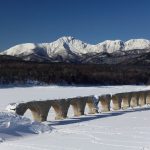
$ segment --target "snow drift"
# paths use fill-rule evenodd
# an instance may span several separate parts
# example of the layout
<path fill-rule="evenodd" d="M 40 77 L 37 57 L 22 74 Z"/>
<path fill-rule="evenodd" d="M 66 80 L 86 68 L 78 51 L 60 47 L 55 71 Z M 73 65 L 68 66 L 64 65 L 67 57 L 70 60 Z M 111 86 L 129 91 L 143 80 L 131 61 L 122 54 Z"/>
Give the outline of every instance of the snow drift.
<path fill-rule="evenodd" d="M 7 139 L 20 137 L 33 134 L 37 134 L 46 132 L 50 132 L 52 129 L 51 127 L 43 123 L 35 122 L 33 122 L 29 119 L 25 117 L 20 116 L 12 113 L 6 112 L 0 112 L 0 142 L 2 142 Z"/>

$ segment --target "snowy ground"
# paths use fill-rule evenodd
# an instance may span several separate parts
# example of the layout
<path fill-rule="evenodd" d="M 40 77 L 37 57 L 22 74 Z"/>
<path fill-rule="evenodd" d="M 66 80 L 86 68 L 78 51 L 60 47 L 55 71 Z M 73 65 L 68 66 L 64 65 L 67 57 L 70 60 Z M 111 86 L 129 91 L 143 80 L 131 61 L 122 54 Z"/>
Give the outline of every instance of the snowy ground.
<path fill-rule="evenodd" d="M 30 120 L 31 119 L 25 117 L 19 116 L 18 115 L 6 112 L 0 112 L 0 140 L 2 143 L 4 139 L 5 140 L 16 138 L 18 137 L 27 136 L 33 134 L 45 133 L 46 132 L 51 132 L 52 129 L 51 126 L 43 124 L 43 123 L 38 122 L 34 122 Z"/>
<path fill-rule="evenodd" d="M 13 119 L 8 119 L 12 116 L 9 114 L 7 118 L 7 114 L 3 115 L 5 113 L 0 113 L 0 150 L 66 150 L 89 150 L 93 149 L 110 150 L 150 150 L 150 112 L 150 106 L 146 106 L 143 108 L 135 108 L 134 110 L 130 109 L 123 111 L 112 112 L 94 115 L 87 115 L 77 118 L 72 117 L 61 121 L 50 121 L 51 119 L 49 117 L 48 121 L 38 125 L 34 122 L 30 121 L 24 121 L 24 117 L 14 122 L 15 118 L 12 114 Z M 6 88 L 0 89 L 1 101 L 0 105 L 0 109 L 3 110 L 6 105 L 10 102 L 14 102 L 14 100 L 21 101 L 26 101 L 38 98 L 38 99 L 66 97 L 71 97 L 79 95 L 90 95 L 94 94 L 97 95 L 109 93 L 115 93 L 127 91 L 140 90 L 150 89 L 150 87 L 142 86 L 124 86 L 90 87 L 60 87 L 54 86 L 52 87 L 41 87 L 19 88 Z M 9 132 L 4 132 L 8 129 L 4 130 L 5 125 L 11 129 L 16 135 Z M 21 121 L 23 123 L 23 127 L 22 133 L 19 129 Z M 41 131 L 46 131 L 45 133 L 36 135 L 32 134 Z M 10 124 L 11 121 L 16 123 L 14 125 L 18 128 L 13 128 Z M 3 137 L 4 133 L 6 138 L 3 143 Z M 28 136 L 23 136 L 26 134 L 23 131 L 27 131 Z M 11 138 L 7 138 L 6 135 L 11 136 Z M 17 136 L 17 133 L 21 135 L 22 136 Z M 51 109 L 50 114 L 53 113 Z M 26 116 L 31 115 L 27 113 Z M 37 131 L 32 133 L 31 130 L 32 131 Z"/>

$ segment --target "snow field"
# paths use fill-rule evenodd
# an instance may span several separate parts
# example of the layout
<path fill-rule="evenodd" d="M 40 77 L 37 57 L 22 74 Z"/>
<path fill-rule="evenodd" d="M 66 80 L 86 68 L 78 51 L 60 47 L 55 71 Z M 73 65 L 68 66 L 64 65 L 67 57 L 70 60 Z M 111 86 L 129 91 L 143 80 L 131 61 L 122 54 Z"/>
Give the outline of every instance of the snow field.
<path fill-rule="evenodd" d="M 32 116 L 30 110 L 25 113 L 26 118 L 18 116 L 11 113 L 1 112 L 0 115 L 0 149 L 5 150 L 72 150 L 89 150 L 93 149 L 110 150 L 150 150 L 150 125 L 149 127 L 150 121 L 149 117 L 150 115 L 150 106 L 145 106 L 142 108 L 138 107 L 133 109 L 122 110 L 113 112 L 103 113 L 91 115 L 86 115 L 79 117 L 73 117 L 72 110 L 70 107 L 69 112 L 70 118 L 63 120 L 54 120 L 53 115 L 54 112 L 51 108 L 50 110 L 47 122 L 41 123 L 37 123 L 32 121 L 26 117 Z M 43 87 L 13 88 L 6 88 L 0 89 L 1 99 L 0 107 L 2 111 L 6 107 L 8 103 L 12 102 L 29 101 L 35 99 L 44 100 L 50 98 L 61 98 L 78 96 L 108 94 L 113 94 L 121 92 L 137 91 L 142 90 L 146 90 L 150 89 L 150 86 L 114 86 L 92 87 L 62 87 L 53 86 L 49 87 Z M 34 135 L 38 133 L 40 135 Z"/>

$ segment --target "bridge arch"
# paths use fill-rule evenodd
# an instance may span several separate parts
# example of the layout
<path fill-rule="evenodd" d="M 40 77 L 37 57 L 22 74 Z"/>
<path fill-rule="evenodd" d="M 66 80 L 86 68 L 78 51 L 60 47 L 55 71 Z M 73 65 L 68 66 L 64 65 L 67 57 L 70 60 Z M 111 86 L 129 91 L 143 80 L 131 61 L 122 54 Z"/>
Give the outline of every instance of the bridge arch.
<path fill-rule="evenodd" d="M 121 98 L 121 94 L 119 93 L 120 94 L 116 94 L 112 95 L 112 109 L 115 110 L 120 110 L 121 108 L 121 102 L 122 102 Z"/>
<path fill-rule="evenodd" d="M 50 106 L 53 107 L 53 108 L 55 112 L 55 118 L 56 120 L 61 119 L 67 118 L 68 108 L 69 110 L 70 102 L 66 99 L 62 99 L 60 100 L 54 100 L 50 101 Z"/>
<path fill-rule="evenodd" d="M 98 99 L 92 95 L 93 96 L 89 96 L 85 97 L 86 101 L 86 105 L 88 109 L 88 112 L 86 113 L 90 114 L 94 114 L 98 113 Z"/>
<path fill-rule="evenodd" d="M 146 104 L 149 105 L 150 105 L 150 91 L 145 91 L 146 95 Z"/>
<path fill-rule="evenodd" d="M 131 95 L 130 103 L 130 107 L 133 107 L 131 108 L 136 107 L 138 106 L 139 94 L 138 92 L 132 92 Z"/>
<path fill-rule="evenodd" d="M 99 103 L 98 105 L 100 109 L 100 112 L 106 112 L 110 111 L 110 107 L 111 95 L 107 94 L 108 95 L 103 95 L 99 96 L 98 104 Z"/>
<path fill-rule="evenodd" d="M 87 97 L 77 97 L 75 98 L 71 98 L 70 101 L 70 105 L 72 105 L 74 113 L 74 116 L 79 116 L 84 115 L 85 108 L 87 99 L 85 98 Z"/>

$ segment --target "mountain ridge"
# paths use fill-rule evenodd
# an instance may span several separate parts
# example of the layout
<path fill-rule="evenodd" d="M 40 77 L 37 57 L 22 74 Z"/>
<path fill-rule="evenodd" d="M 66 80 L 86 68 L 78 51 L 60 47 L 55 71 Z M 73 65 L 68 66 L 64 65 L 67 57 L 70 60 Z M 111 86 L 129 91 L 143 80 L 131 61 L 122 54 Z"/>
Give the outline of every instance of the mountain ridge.
<path fill-rule="evenodd" d="M 73 37 L 69 36 L 64 36 L 53 42 L 49 43 L 39 43 L 41 44 L 30 43 L 20 44 L 12 47 L 0 53 L 2 55 L 8 55 L 18 57 L 28 61 L 48 61 L 52 62 L 83 63 L 98 63 L 98 64 L 102 63 L 110 64 L 114 63 L 114 59 L 116 58 L 116 63 L 120 63 L 119 59 L 117 62 L 117 57 L 123 57 L 127 55 L 133 57 L 133 55 L 135 55 L 139 57 L 141 54 L 149 53 L 150 51 L 150 40 L 142 39 L 132 39 L 125 42 L 124 42 L 120 40 L 107 40 L 103 42 L 94 45 L 86 43 Z M 109 57 L 113 57 L 112 61 Z M 108 63 L 108 59 L 110 60 L 109 63 Z M 106 60 L 103 62 L 104 58 Z"/>

